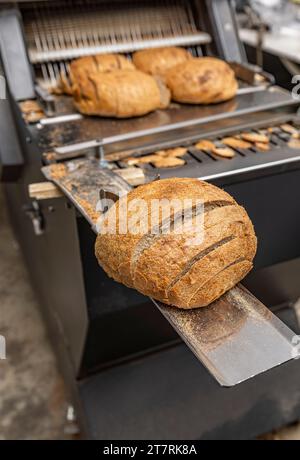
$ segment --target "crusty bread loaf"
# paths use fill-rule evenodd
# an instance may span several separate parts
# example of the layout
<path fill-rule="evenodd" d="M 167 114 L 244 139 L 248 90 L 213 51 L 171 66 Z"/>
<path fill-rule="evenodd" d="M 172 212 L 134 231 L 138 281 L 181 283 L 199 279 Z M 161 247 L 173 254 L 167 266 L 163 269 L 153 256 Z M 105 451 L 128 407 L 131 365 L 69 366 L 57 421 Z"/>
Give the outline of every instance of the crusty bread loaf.
<path fill-rule="evenodd" d="M 169 70 L 166 74 L 166 83 L 171 91 L 173 100 L 184 103 L 199 104 L 207 104 L 225 101 L 233 98 L 236 94 L 238 87 L 234 72 L 227 63 L 219 59 L 210 57 L 203 57 L 201 58 L 194 58 L 176 66 Z"/>
<path fill-rule="evenodd" d="M 137 52 L 133 54 L 133 62 L 136 67 L 140 70 L 144 72 L 152 75 L 156 75 L 164 77 L 167 71 L 173 67 L 186 61 L 192 58 L 192 55 L 186 50 L 182 48 L 176 47 L 167 47 L 163 48 L 154 48 L 142 50 Z"/>
<path fill-rule="evenodd" d="M 105 214 L 96 243 L 96 255 L 100 264 L 110 277 L 149 296 L 168 304 L 187 309 L 206 306 L 219 297 L 242 279 L 252 269 L 252 262 L 256 252 L 256 238 L 252 224 L 246 212 L 229 194 L 210 184 L 194 179 L 166 179 L 141 186 L 129 193 L 128 197 L 123 197 Z M 165 220 L 163 211 L 159 216 L 159 220 L 154 227 L 151 218 L 151 205 L 156 199 L 179 200 L 200 200 L 204 203 L 202 211 L 204 234 L 196 225 L 197 213 L 195 207 L 185 208 L 188 226 L 181 232 L 177 231 L 182 223 L 182 209 L 173 209 L 169 220 Z M 128 223 L 135 220 L 137 211 L 131 204 L 140 199 L 148 206 L 142 209 L 143 225 L 138 233 L 133 232 L 131 226 L 124 234 L 119 227 L 125 208 Z M 112 216 L 116 216 L 117 229 L 115 233 L 105 233 L 105 229 Z M 203 239 L 197 238 L 202 235 Z"/>
<path fill-rule="evenodd" d="M 119 54 L 99 54 L 95 55 L 82 57 L 73 61 L 70 65 L 70 71 L 75 79 L 79 76 L 84 72 L 109 72 L 115 70 L 134 70 L 135 66 L 124 56 Z"/>
<path fill-rule="evenodd" d="M 122 118 L 137 116 L 143 115 L 160 108 L 165 108 L 169 105 L 170 99 L 170 93 L 164 85 L 151 76 L 136 70 L 117 70 L 107 73 L 93 73 L 82 79 L 77 81 L 73 88 L 75 106 L 82 114 Z"/>
<path fill-rule="evenodd" d="M 119 54 L 96 54 L 98 55 L 86 56 L 73 60 L 70 65 L 69 72 L 69 78 L 62 75 L 61 82 L 61 90 L 65 93 L 71 95 L 73 94 L 73 85 L 80 83 L 83 85 L 90 75 L 96 73 L 101 73 L 110 72 L 116 70 L 134 70 L 135 66 L 125 57 Z"/>

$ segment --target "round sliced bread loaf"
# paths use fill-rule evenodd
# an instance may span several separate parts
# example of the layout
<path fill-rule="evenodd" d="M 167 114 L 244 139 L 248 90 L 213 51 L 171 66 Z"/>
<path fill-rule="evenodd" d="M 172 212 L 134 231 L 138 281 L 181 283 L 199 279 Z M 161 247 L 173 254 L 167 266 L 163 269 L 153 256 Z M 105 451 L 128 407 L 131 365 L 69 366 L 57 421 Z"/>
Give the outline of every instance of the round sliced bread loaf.
<path fill-rule="evenodd" d="M 103 217 L 96 243 L 96 255 L 99 263 L 110 277 L 149 296 L 168 304 L 183 308 L 196 308 L 208 305 L 241 280 L 252 269 L 252 262 L 256 252 L 256 238 L 252 224 L 245 210 L 226 192 L 208 183 L 194 179 L 179 179 L 174 178 L 154 182 L 137 188 L 114 204 Z"/>

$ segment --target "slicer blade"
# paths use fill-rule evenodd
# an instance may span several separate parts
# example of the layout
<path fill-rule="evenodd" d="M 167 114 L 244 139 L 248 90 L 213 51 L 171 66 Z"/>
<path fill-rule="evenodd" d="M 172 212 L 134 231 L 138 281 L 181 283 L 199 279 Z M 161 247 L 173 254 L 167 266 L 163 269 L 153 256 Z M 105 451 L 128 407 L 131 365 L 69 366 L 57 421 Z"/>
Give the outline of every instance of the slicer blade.
<path fill-rule="evenodd" d="M 191 310 L 178 309 L 153 300 L 161 312 L 171 324 L 195 355 L 222 386 L 231 387 L 282 364 L 297 357 L 294 341 L 296 334 L 242 286 L 238 285 L 208 307 Z"/>

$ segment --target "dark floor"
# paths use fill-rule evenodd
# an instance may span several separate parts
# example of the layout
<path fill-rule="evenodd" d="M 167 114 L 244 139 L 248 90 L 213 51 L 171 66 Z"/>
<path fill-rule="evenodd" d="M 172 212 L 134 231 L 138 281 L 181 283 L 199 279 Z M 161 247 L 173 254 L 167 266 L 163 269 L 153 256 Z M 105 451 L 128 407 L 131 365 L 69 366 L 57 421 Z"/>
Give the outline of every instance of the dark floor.
<path fill-rule="evenodd" d="M 6 216 L 3 198 L 0 191 L 0 334 L 6 338 L 7 360 L 0 360 L 0 440 L 23 439 L 67 439 L 72 436 L 65 431 L 73 427 L 66 423 L 66 413 L 68 405 L 63 382 L 58 372 L 54 356 L 46 335 L 35 297 L 29 284 L 27 273 L 24 267 L 19 249 L 13 238 Z M 264 436 L 264 439 L 295 439 L 300 440 L 300 426 L 286 428 L 275 434 Z"/>
<path fill-rule="evenodd" d="M 12 236 L 5 211 L 3 198 L 0 192 L 0 334 L 6 338 L 6 360 L 0 360 L 0 439 L 63 439 L 69 437 L 64 433 L 67 404 L 63 382 L 58 372 L 54 356 L 46 335 L 45 331 L 34 295 L 28 281 L 27 273 L 23 265 L 19 249 Z"/>

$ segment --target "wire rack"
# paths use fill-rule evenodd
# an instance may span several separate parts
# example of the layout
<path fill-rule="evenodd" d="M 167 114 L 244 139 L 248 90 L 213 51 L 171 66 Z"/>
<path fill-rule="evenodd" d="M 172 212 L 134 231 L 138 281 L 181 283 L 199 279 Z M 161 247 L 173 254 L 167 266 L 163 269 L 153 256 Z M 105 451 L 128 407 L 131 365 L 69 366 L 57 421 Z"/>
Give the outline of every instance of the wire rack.
<path fill-rule="evenodd" d="M 26 37 L 30 59 L 33 64 L 66 61 L 78 57 L 97 53 L 118 52 L 129 53 L 147 47 L 157 47 L 167 45 L 195 46 L 210 42 L 211 38 L 208 34 L 197 29 L 193 16 L 190 2 L 182 0 L 149 0 L 125 2 L 116 2 L 104 3 L 93 0 L 40 2 L 34 2 L 22 10 Z M 63 63 L 60 70 L 66 67 Z"/>

